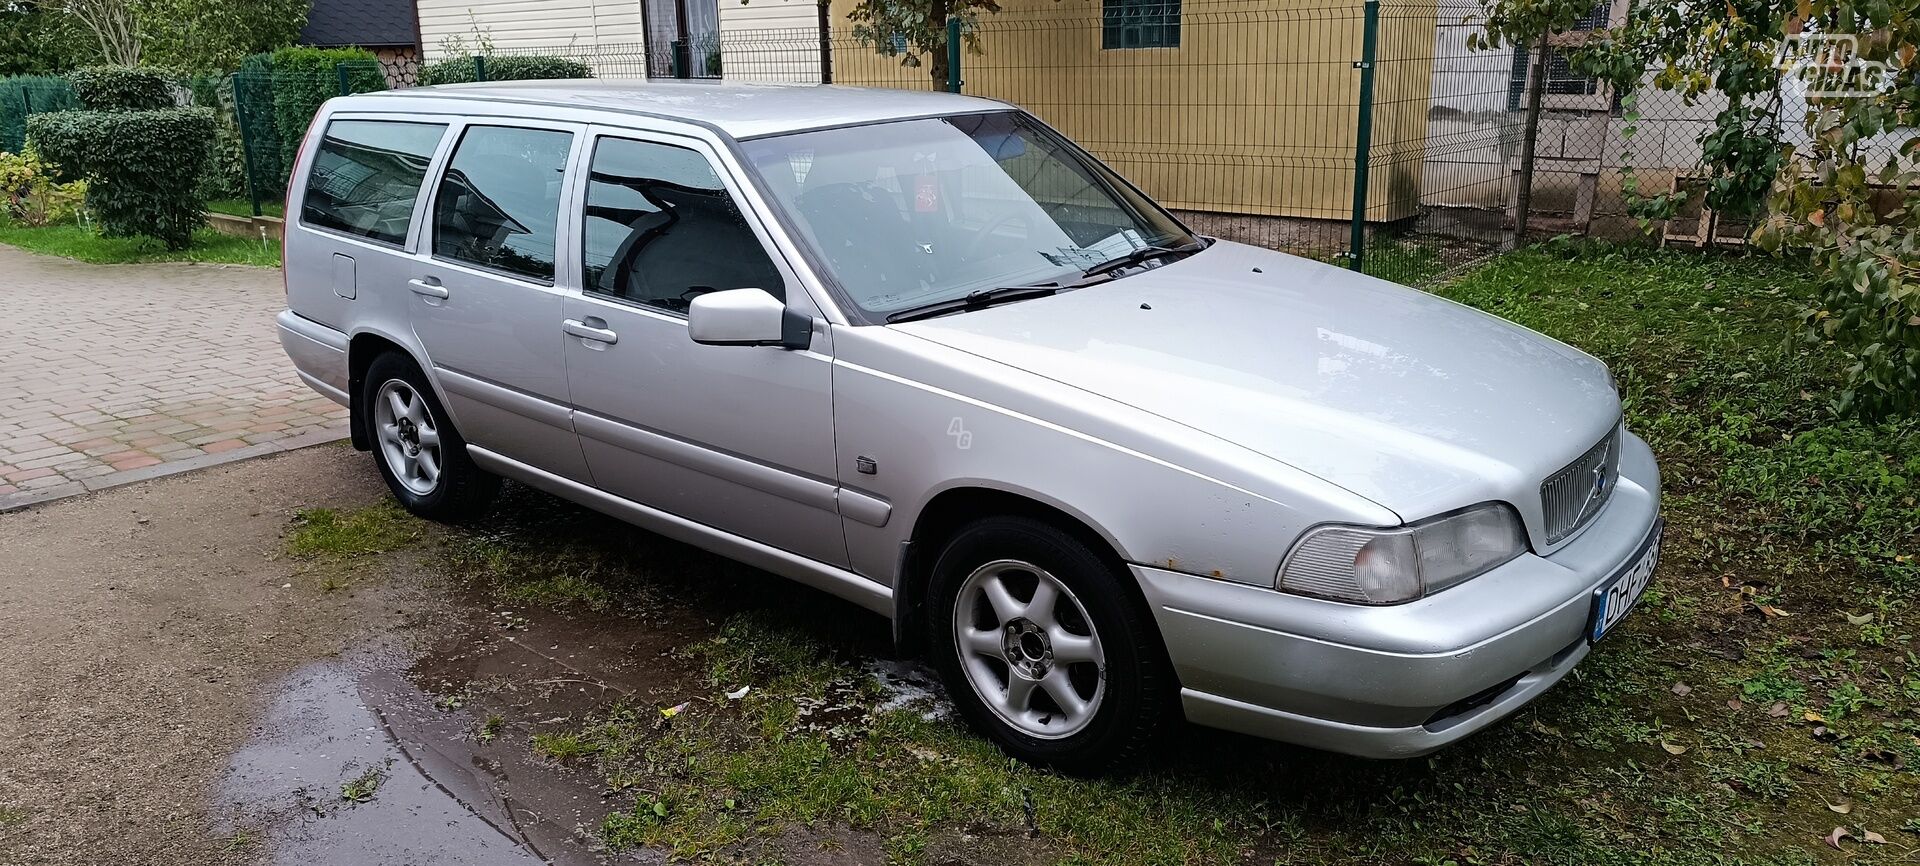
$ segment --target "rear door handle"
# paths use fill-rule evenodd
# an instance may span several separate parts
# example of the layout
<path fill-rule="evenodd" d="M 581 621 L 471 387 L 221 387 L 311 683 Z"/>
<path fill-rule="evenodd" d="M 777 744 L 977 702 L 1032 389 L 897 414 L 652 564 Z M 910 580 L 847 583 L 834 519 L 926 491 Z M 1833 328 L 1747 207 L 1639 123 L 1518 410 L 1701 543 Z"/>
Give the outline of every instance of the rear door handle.
<path fill-rule="evenodd" d="M 563 321 L 563 331 L 569 335 L 586 340 L 607 344 L 616 344 L 618 339 L 617 333 L 609 329 L 598 326 L 606 323 L 598 318 L 591 318 L 586 321 L 571 319 Z"/>
<path fill-rule="evenodd" d="M 432 278 L 416 278 L 409 280 L 409 287 L 414 293 L 430 298 L 445 299 L 451 295 L 448 289 Z"/>

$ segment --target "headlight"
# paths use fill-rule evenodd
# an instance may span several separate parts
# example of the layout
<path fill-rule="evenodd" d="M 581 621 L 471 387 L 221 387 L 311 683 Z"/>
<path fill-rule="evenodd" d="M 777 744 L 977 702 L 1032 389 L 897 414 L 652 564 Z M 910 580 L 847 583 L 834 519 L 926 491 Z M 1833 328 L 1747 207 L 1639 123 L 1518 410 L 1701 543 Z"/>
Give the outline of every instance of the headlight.
<path fill-rule="evenodd" d="M 1276 585 L 1282 591 L 1364 604 L 1382 605 L 1406 602 L 1455 585 L 1509 561 L 1527 549 L 1518 516 L 1507 505 L 1491 503 L 1405 527 L 1387 529 L 1341 526 L 1321 526 L 1304 535 L 1284 560 Z"/>

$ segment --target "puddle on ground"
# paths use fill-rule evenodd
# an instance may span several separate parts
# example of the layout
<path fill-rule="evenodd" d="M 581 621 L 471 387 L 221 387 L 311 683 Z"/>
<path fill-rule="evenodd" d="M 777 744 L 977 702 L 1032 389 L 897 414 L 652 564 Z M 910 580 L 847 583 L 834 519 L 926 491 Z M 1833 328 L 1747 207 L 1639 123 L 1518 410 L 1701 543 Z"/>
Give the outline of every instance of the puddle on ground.
<path fill-rule="evenodd" d="M 221 787 L 219 805 L 232 824 L 228 831 L 261 833 L 276 864 L 588 864 L 606 862 L 574 828 L 599 821 L 604 808 L 592 788 L 558 779 L 513 758 L 514 749 L 487 749 L 474 740 L 468 714 L 440 709 L 381 658 L 362 658 L 312 663 L 289 678 L 250 742 L 233 757 Z M 379 781 L 362 802 L 348 801 L 342 789 L 372 771 Z"/>
<path fill-rule="evenodd" d="M 529 749 L 532 734 L 576 729 L 584 719 L 622 699 L 671 706 L 694 681 L 686 666 L 669 655 L 673 648 L 711 633 L 712 627 L 691 617 L 681 620 L 503 610 L 455 602 L 416 656 L 394 636 L 345 657 L 310 664 L 289 677 L 222 779 L 216 806 L 229 834 L 247 833 L 264 841 L 271 863 L 310 866 L 378 864 L 595 864 L 657 859 L 645 853 L 614 856 L 598 846 L 590 833 L 608 813 L 624 807 L 591 771 L 549 762 Z M 363 802 L 348 800 L 341 789 L 371 771 L 381 782 Z M 478 735 L 490 716 L 502 719 L 488 742 Z"/>

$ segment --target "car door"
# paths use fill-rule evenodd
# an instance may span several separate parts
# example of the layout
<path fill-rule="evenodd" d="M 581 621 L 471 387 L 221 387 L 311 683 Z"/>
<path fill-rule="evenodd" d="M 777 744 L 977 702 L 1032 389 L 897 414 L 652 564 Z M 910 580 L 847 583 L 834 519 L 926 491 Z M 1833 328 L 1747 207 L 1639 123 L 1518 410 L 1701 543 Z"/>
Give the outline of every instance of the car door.
<path fill-rule="evenodd" d="M 558 327 L 564 316 L 558 248 L 571 208 L 564 206 L 568 167 L 582 139 L 582 126 L 515 121 L 475 120 L 460 125 L 440 173 L 428 212 L 428 233 L 407 284 L 413 295 L 409 317 L 461 432 L 470 444 L 565 477 L 586 481 L 587 467 L 571 425 L 563 337 Z"/>
<path fill-rule="evenodd" d="M 692 298 L 706 291 L 761 287 L 812 318 L 820 313 L 742 200 L 711 147 L 701 140 L 668 135 L 597 130 L 585 159 L 577 248 L 582 292 L 566 298 L 566 361 L 576 429 L 595 485 L 607 492 L 828 564 L 845 565 L 846 549 L 837 511 L 829 333 L 817 325 L 812 349 L 699 345 L 689 338 L 686 313 Z"/>

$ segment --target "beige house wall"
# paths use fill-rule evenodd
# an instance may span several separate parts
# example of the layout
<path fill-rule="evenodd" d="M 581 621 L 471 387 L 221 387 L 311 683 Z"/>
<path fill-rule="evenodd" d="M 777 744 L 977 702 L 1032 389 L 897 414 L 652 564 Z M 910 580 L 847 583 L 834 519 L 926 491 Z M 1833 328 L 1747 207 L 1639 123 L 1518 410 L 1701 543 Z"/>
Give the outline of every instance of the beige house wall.
<path fill-rule="evenodd" d="M 1186 3 L 1178 48 L 1102 49 L 1101 0 L 1005 0 L 1002 13 L 983 16 L 977 35 L 979 53 L 963 57 L 964 92 L 1014 102 L 1062 130 L 1168 206 L 1198 211 L 1337 219 L 1351 216 L 1363 17 L 1359 1 L 1331 8 L 1322 0 Z M 1373 167 L 1368 204 L 1369 219 L 1393 221 L 1417 211 L 1434 35 L 1432 6 L 1399 8 L 1381 20 L 1379 56 L 1406 58 L 1376 72 Z M 913 69 L 852 43 L 850 26 L 836 33 L 835 82 L 932 88 L 926 65 Z M 852 0 L 835 0 L 834 21 L 843 22 Z"/>

